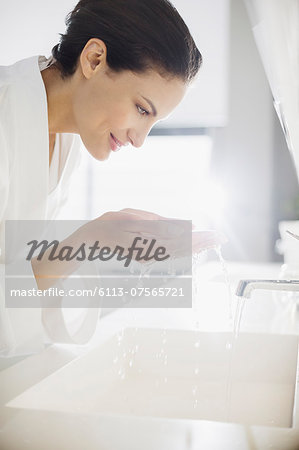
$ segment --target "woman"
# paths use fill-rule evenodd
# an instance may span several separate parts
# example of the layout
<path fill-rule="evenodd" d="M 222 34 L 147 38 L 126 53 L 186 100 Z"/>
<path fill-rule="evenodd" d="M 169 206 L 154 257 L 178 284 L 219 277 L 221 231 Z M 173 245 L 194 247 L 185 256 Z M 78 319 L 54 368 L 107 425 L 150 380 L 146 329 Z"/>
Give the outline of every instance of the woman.
<path fill-rule="evenodd" d="M 173 6 L 166 0 L 81 0 L 66 19 L 67 30 L 52 51 L 52 58 L 34 57 L 0 69 L 0 191 L 1 249 L 4 244 L 4 221 L 10 219 L 53 219 L 65 200 L 69 179 L 78 163 L 78 134 L 89 153 L 98 160 L 104 160 L 127 144 L 140 148 L 153 125 L 169 115 L 182 99 L 188 86 L 197 74 L 201 64 L 201 56 L 186 25 Z M 3 292 L 1 306 L 1 328 L 0 345 L 6 354 L 28 352 L 41 343 L 40 310 L 5 309 Z M 111 219 L 127 219 L 134 223 L 136 219 L 160 219 L 160 216 L 143 211 L 127 209 L 119 212 L 107 213 L 81 228 L 74 237 L 77 241 L 96 238 L 99 223 Z M 53 339 L 70 342 L 72 338 L 66 329 L 59 309 L 51 311 L 51 318 L 43 317 L 48 332 Z M 196 249 L 202 249 L 221 242 L 221 237 L 211 232 L 203 232 L 196 235 Z M 42 284 L 48 269 L 40 262 L 34 260 L 31 265 L 39 288 L 44 289 L 49 286 Z M 3 271 L 4 255 L 3 251 L 1 257 Z"/>

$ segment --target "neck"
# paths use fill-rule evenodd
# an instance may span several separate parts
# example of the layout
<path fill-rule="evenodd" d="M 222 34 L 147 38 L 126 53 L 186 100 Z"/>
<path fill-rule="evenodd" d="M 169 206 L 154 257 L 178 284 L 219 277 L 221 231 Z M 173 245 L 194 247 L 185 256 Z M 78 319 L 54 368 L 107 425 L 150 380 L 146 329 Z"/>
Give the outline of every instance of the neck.
<path fill-rule="evenodd" d="M 59 70 L 56 67 L 52 66 L 40 72 L 46 89 L 48 109 L 48 120 L 49 134 L 54 135 L 57 133 L 77 133 L 72 106 L 72 78 L 64 80 L 61 77 Z"/>

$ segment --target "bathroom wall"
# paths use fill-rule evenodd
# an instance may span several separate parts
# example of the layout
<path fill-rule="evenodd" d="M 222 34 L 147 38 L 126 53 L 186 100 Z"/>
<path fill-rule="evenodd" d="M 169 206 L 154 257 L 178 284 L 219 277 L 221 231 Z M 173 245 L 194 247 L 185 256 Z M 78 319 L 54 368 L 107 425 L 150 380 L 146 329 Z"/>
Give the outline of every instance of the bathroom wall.
<path fill-rule="evenodd" d="M 53 0 L 49 1 L 31 0 L 22 1 L 18 0 L 0 0 L 0 65 L 11 64 L 18 60 L 35 55 L 42 55 L 49 56 L 51 49 L 58 41 L 59 33 L 64 31 L 65 27 L 64 22 L 65 15 L 77 4 L 76 0 Z"/>
<path fill-rule="evenodd" d="M 157 125 L 158 128 L 179 127 L 199 127 L 226 126 L 228 117 L 228 97 L 229 47 L 229 18 L 230 0 L 171 0 L 187 24 L 191 32 L 196 44 L 202 53 L 203 61 L 198 77 L 192 84 L 185 97 L 181 103 L 171 115 L 168 119 L 163 121 Z"/>
<path fill-rule="evenodd" d="M 214 148 L 212 165 L 214 177 L 220 181 L 228 196 L 227 207 L 221 219 L 215 225 L 227 232 L 230 242 L 224 249 L 224 254 L 228 259 L 264 262 L 279 259 L 273 250 L 277 236 L 277 223 L 280 218 L 292 215 L 292 211 L 285 211 L 285 205 L 297 189 L 297 183 L 288 151 L 272 103 L 272 97 L 264 71 L 254 40 L 244 2 L 239 0 L 231 0 L 230 35 L 229 115 L 228 127 L 214 129 Z"/>

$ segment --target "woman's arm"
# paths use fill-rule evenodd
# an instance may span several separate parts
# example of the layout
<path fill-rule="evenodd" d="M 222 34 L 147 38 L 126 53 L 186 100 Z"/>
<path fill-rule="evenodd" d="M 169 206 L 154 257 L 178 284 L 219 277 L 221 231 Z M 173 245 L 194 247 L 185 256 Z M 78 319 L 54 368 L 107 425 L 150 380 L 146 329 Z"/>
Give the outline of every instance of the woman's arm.
<path fill-rule="evenodd" d="M 54 285 L 58 279 L 64 279 L 77 270 L 88 258 L 90 249 L 99 250 L 104 247 L 109 247 L 112 253 L 117 246 L 128 250 L 136 237 L 142 238 L 138 244 L 142 245 L 143 238 L 148 242 L 154 238 L 156 243 L 154 247 L 163 246 L 171 255 L 182 256 L 190 254 L 192 241 L 192 252 L 197 253 L 203 250 L 221 245 L 226 240 L 224 236 L 214 231 L 200 231 L 191 233 L 191 227 L 189 222 L 169 219 L 150 212 L 131 209 L 125 209 L 117 212 L 108 212 L 96 219 L 89 222 L 81 227 L 61 242 L 57 242 L 54 251 L 52 246 L 47 249 L 40 260 L 36 257 L 31 259 L 32 267 L 39 289 L 44 290 Z M 59 252 L 62 256 L 64 247 L 69 247 L 72 257 L 77 251 L 77 256 L 67 261 L 62 258 L 58 258 Z M 132 256 L 136 258 L 137 250 Z"/>

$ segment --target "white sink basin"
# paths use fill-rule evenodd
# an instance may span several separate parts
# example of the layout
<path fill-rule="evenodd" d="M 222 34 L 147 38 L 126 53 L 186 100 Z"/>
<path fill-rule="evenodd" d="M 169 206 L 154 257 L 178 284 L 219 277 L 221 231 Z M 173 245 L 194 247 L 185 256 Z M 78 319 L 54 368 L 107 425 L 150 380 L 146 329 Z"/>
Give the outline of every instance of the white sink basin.
<path fill-rule="evenodd" d="M 298 336 L 288 336 L 260 334 L 240 334 L 232 351 L 231 347 L 232 339 L 230 333 L 205 333 L 193 331 L 145 329 L 126 329 L 124 333 L 116 335 L 84 356 L 74 361 L 29 389 L 8 403 L 8 407 L 77 413 L 93 413 L 107 415 L 117 415 L 217 421 L 281 427 L 292 427 L 295 396 L 298 348 Z"/>

